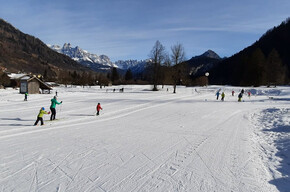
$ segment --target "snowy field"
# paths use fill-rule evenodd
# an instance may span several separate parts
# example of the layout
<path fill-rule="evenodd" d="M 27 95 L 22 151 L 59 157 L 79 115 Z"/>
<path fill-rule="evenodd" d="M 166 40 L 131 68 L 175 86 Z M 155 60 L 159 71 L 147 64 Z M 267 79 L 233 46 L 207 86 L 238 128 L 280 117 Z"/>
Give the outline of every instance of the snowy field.
<path fill-rule="evenodd" d="M 245 93 L 242 102 L 237 102 L 237 97 L 240 87 L 217 86 L 201 87 L 177 87 L 177 94 L 172 94 L 172 87 L 166 87 L 157 92 L 150 92 L 151 86 L 125 86 L 123 94 L 118 91 L 121 87 L 98 88 L 62 87 L 55 88 L 52 94 L 28 95 L 28 101 L 23 101 L 24 95 L 19 94 L 16 89 L 0 90 L 0 192 L 17 191 L 45 191 L 49 192 L 58 191 L 96 192 L 113 191 L 119 192 L 142 191 L 186 191 L 190 192 L 201 191 L 207 192 L 218 191 L 263 192 L 290 191 L 290 87 L 264 88 L 243 88 L 252 92 L 250 99 Z M 56 89 L 58 93 L 58 100 L 64 103 L 57 106 L 57 121 L 48 121 L 50 115 L 45 115 L 45 126 L 32 126 L 41 107 L 49 111 L 50 101 Z M 220 88 L 226 93 L 225 101 L 216 100 L 215 92 Z M 95 107 L 99 101 L 103 108 L 99 116 L 95 116 Z M 232 89 L 236 92 L 236 96 L 231 96 Z"/>

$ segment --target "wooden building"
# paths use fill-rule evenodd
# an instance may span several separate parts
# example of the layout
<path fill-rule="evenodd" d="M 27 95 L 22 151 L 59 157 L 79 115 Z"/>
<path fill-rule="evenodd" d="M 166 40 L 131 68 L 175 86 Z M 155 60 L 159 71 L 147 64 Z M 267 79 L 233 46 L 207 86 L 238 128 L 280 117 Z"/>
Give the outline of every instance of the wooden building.
<path fill-rule="evenodd" d="M 19 73 L 20 74 L 14 73 L 7 73 L 8 77 L 9 75 L 10 81 L 10 86 L 14 88 L 19 87 L 20 87 L 20 82 L 21 78 L 27 77 L 31 77 L 30 76 L 29 74 Z"/>
<path fill-rule="evenodd" d="M 31 77 L 26 76 L 20 79 L 20 93 L 25 94 L 23 93 L 33 94 L 46 93 L 50 93 L 50 90 L 52 90 L 52 88 L 42 81 L 36 77 L 35 76 Z"/>

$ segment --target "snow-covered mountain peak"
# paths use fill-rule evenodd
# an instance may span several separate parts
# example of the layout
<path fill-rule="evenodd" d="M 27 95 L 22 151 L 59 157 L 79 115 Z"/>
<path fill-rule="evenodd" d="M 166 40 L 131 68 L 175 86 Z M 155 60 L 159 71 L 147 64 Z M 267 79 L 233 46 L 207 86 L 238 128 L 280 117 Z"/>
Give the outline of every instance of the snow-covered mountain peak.
<path fill-rule="evenodd" d="M 134 73 L 141 73 L 145 69 L 147 65 L 150 61 L 148 60 L 124 60 L 126 61 L 122 60 L 119 60 L 114 63 L 119 67 L 117 68 L 119 68 L 123 70 L 127 70 L 129 69 Z"/>
<path fill-rule="evenodd" d="M 145 64 L 149 62 L 149 60 L 138 60 L 140 61 L 136 60 L 119 60 L 114 63 L 120 68 L 123 69 L 128 69 L 136 66 L 141 64 Z"/>
<path fill-rule="evenodd" d="M 62 49 L 64 50 L 68 50 L 71 49 L 71 44 L 70 43 L 66 43 L 64 44 Z"/>
<path fill-rule="evenodd" d="M 54 50 L 60 50 L 62 49 L 62 47 L 58 45 L 49 45 L 47 46 Z M 60 51 L 56 51 L 58 52 Z"/>
<path fill-rule="evenodd" d="M 66 55 L 73 59 L 81 64 L 91 68 L 94 70 L 98 71 L 100 69 L 104 70 L 108 70 L 112 67 L 118 67 L 113 63 L 111 62 L 109 57 L 105 55 L 101 55 L 99 56 L 96 54 L 92 54 L 87 51 L 82 49 L 78 46 L 74 47 L 72 47 L 70 43 L 66 43 L 62 46 L 64 47 L 61 47 L 57 45 L 48 45 L 50 48 L 58 52 Z"/>

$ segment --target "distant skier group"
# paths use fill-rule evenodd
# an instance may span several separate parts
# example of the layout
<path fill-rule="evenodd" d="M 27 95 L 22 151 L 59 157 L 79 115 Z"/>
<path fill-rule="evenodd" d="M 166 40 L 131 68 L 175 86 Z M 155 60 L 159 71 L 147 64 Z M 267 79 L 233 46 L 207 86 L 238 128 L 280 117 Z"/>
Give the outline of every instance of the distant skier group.
<path fill-rule="evenodd" d="M 216 97 L 217 101 L 219 99 L 219 95 L 222 95 L 221 96 L 221 101 L 224 101 L 225 95 L 225 93 L 223 92 L 220 94 L 221 90 L 222 89 L 218 89 L 218 91 L 216 93 Z M 242 101 L 242 97 L 243 97 L 245 91 L 244 90 L 243 88 L 240 93 L 238 95 L 238 102 L 241 102 Z M 250 99 L 251 94 L 250 90 L 249 92 L 248 90 L 248 96 Z M 233 89 L 232 91 L 232 96 L 236 95 L 235 94 L 235 92 Z"/>

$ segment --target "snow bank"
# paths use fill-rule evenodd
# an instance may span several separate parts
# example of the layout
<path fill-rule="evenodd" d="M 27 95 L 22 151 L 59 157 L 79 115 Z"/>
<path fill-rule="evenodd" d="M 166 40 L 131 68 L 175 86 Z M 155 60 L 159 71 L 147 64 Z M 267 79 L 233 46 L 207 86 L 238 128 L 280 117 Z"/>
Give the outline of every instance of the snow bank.
<path fill-rule="evenodd" d="M 260 144 L 260 148 L 263 159 L 264 164 L 268 167 L 273 178 L 270 182 L 271 183 L 276 186 L 279 191 L 289 191 L 290 176 L 290 112 L 290 108 L 285 108 L 283 107 L 279 108 L 275 107 L 265 109 L 253 115 L 253 121 L 256 127 L 257 128 L 255 132 L 257 136 L 256 138 L 259 144 Z"/>

